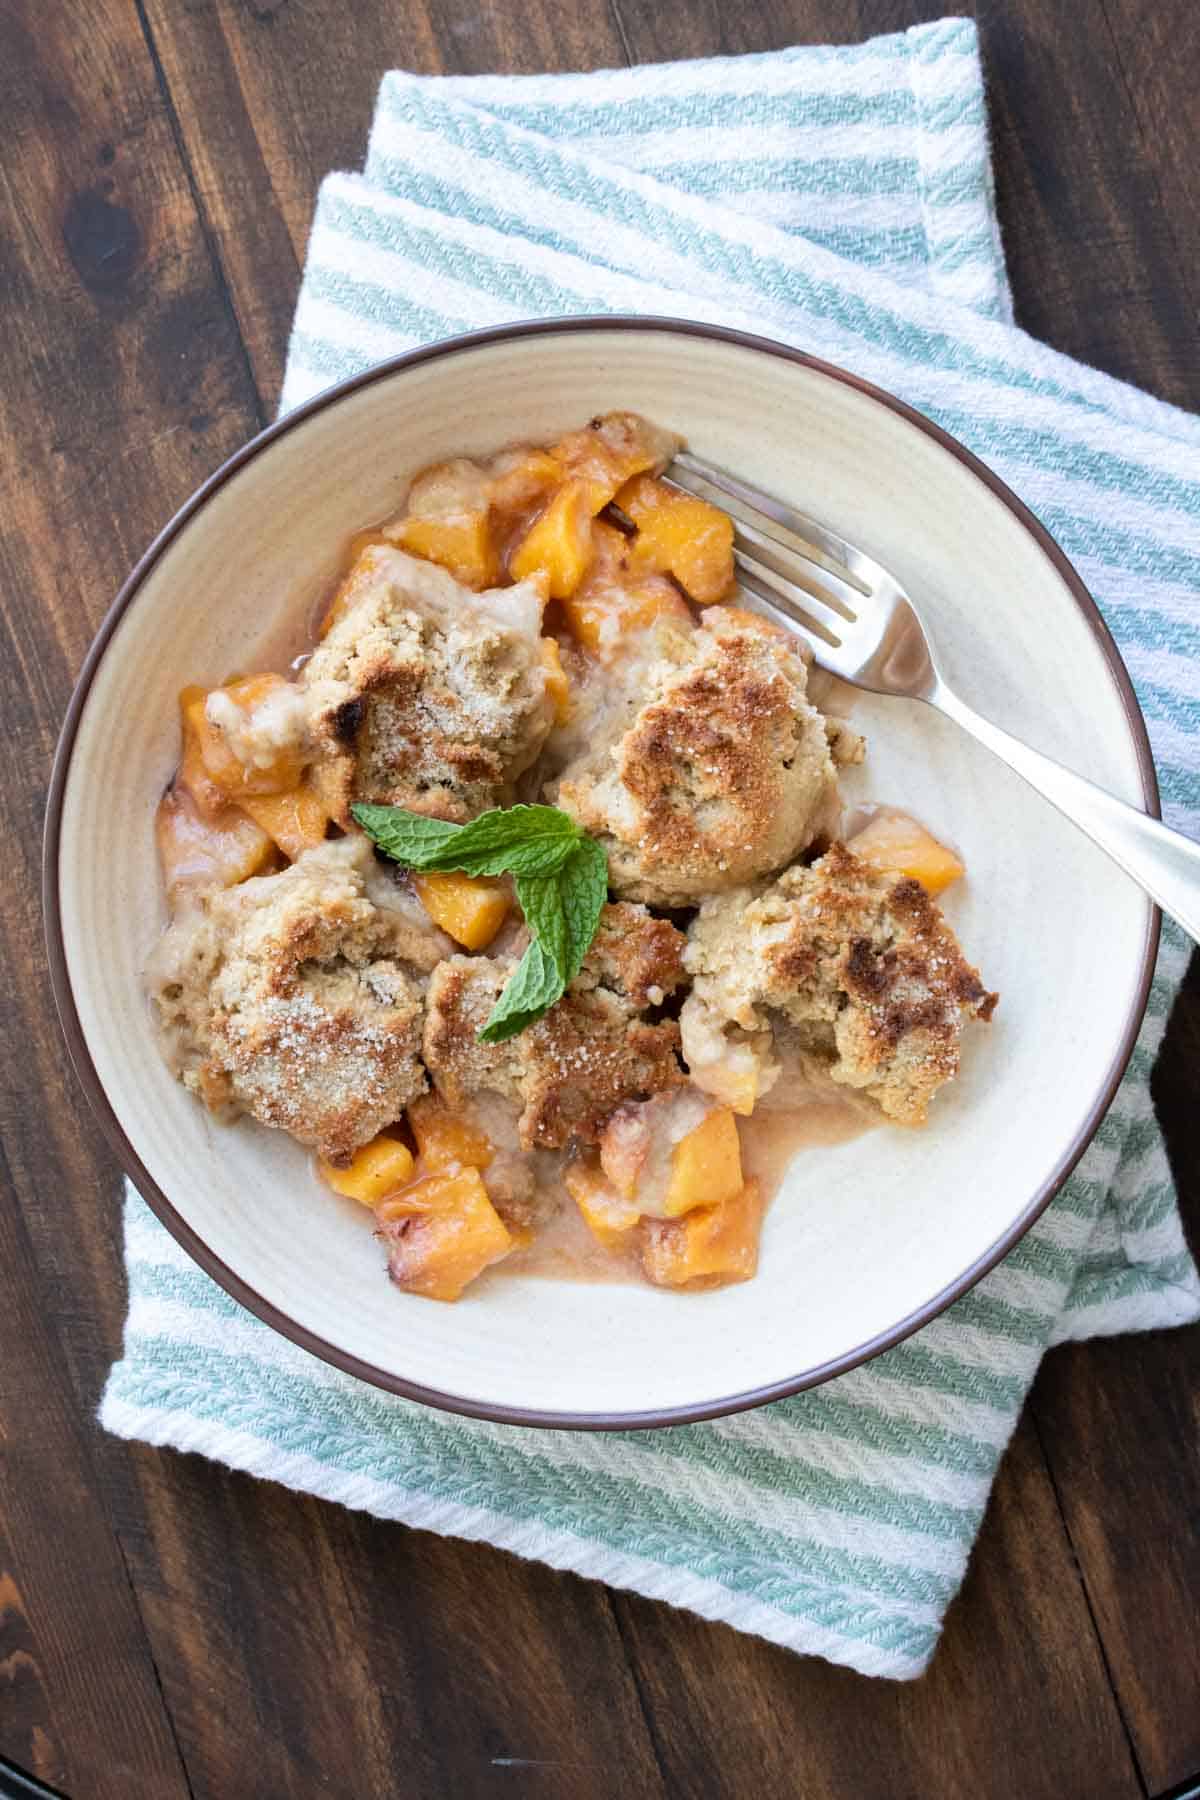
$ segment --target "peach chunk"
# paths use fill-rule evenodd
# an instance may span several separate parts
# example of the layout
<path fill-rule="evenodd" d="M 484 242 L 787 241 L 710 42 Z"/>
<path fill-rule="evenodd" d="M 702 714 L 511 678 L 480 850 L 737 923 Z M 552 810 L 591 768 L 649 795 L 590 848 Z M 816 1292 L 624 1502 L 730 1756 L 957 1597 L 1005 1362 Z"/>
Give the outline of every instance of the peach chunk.
<path fill-rule="evenodd" d="M 647 1278 L 656 1285 L 680 1288 L 708 1288 L 748 1280 L 755 1275 L 764 1202 L 760 1182 L 751 1179 L 732 1197 L 712 1206 L 695 1209 L 678 1219 L 646 1221 L 642 1265 Z"/>
<path fill-rule="evenodd" d="M 964 863 L 915 820 L 900 812 L 881 812 L 871 819 L 864 828 L 850 839 L 847 846 L 857 859 L 882 872 L 900 874 L 917 880 L 932 895 L 937 895 L 964 874 Z"/>
<path fill-rule="evenodd" d="M 494 1159 L 495 1149 L 487 1135 L 468 1119 L 454 1112 L 434 1094 L 427 1094 L 410 1103 L 407 1116 L 423 1167 L 436 1172 L 461 1167 L 488 1168 Z"/>
<path fill-rule="evenodd" d="M 494 938 L 510 909 L 511 890 L 505 881 L 481 877 L 473 877 L 457 872 L 414 874 L 413 882 L 420 901 L 432 920 L 465 948 L 474 951 L 482 949 Z"/>
<path fill-rule="evenodd" d="M 201 686 L 189 685 L 182 689 L 179 696 L 181 719 L 182 753 L 177 779 L 186 789 L 202 817 L 214 821 L 229 805 L 228 795 L 212 781 L 205 765 L 201 747 L 200 728 L 204 720 L 204 707 L 208 691 Z"/>
<path fill-rule="evenodd" d="M 371 1208 L 413 1180 L 414 1158 L 405 1144 L 384 1132 L 358 1150 L 347 1168 L 337 1168 L 322 1158 L 319 1162 L 320 1173 L 326 1184 L 340 1194 L 350 1197 Z"/>
<path fill-rule="evenodd" d="M 649 574 L 621 588 L 586 591 L 582 588 L 564 607 L 569 628 L 578 641 L 603 660 L 617 654 L 627 633 L 643 631 L 659 618 L 668 617 L 689 624 L 691 617 L 681 596 L 671 583 L 660 577 Z"/>
<path fill-rule="evenodd" d="M 540 653 L 546 679 L 546 690 L 552 702 L 556 724 L 561 725 L 567 723 L 571 708 L 568 676 L 563 666 L 559 644 L 554 637 L 543 637 L 540 641 Z"/>
<path fill-rule="evenodd" d="M 547 577 L 549 597 L 562 600 L 572 595 L 583 580 L 592 551 L 590 499 L 586 483 L 568 479 L 553 495 L 548 504 L 521 539 L 510 557 L 510 573 L 515 581 L 530 579 L 540 572 Z"/>
<path fill-rule="evenodd" d="M 673 575 L 695 603 L 702 606 L 720 601 L 732 591 L 734 584 L 732 519 L 707 502 L 673 488 L 653 476 L 639 475 L 622 487 L 616 497 L 618 505 L 639 528 L 632 555 L 635 566 Z"/>
<path fill-rule="evenodd" d="M 330 816 L 326 806 L 312 785 L 306 780 L 288 792 L 270 795 L 245 795 L 239 802 L 240 808 L 266 832 L 289 860 L 294 861 L 307 850 L 324 842 Z"/>
<path fill-rule="evenodd" d="M 590 1158 L 568 1164 L 563 1174 L 564 1185 L 575 1202 L 586 1225 L 597 1241 L 606 1249 L 622 1249 L 630 1240 L 630 1234 L 639 1222 L 639 1214 L 636 1205 L 616 1192 L 595 1160 Z"/>
<path fill-rule="evenodd" d="M 631 541 L 624 533 L 604 521 L 592 522 L 592 561 L 584 581 L 564 604 L 565 619 L 574 638 L 603 660 L 618 653 L 625 634 L 646 629 L 658 618 L 669 617 L 688 625 L 692 618 L 685 601 L 671 581 L 655 573 L 631 568 Z"/>
<path fill-rule="evenodd" d="M 597 419 L 584 428 L 567 434 L 553 446 L 550 453 L 571 476 L 586 486 L 590 511 L 595 514 L 610 502 L 630 478 L 661 463 L 663 446 L 654 441 L 641 422 L 631 415 L 613 414 Z"/>
<path fill-rule="evenodd" d="M 561 464 L 545 450 L 528 449 L 502 453 L 492 461 L 487 491 L 494 524 L 502 535 L 511 534 L 521 522 L 544 504 L 550 491 L 564 480 L 565 472 Z"/>
<path fill-rule="evenodd" d="M 453 1174 L 432 1174 L 382 1201 L 375 1210 L 381 1235 L 389 1247 L 389 1272 L 393 1281 L 404 1290 L 447 1302 L 457 1300 L 471 1281 L 517 1247 L 514 1239 L 493 1206 L 478 1170 L 470 1167 Z"/>
<path fill-rule="evenodd" d="M 231 887 L 265 870 L 276 855 L 273 841 L 258 825 L 232 804 L 210 819 L 201 815 L 190 793 L 176 787 L 167 791 L 159 805 L 156 818 L 156 838 L 167 893 L 189 886 Z"/>
<path fill-rule="evenodd" d="M 439 518 L 410 516 L 400 519 L 389 529 L 389 537 L 402 548 L 443 567 L 465 586 L 478 591 L 495 585 L 500 577 L 499 559 L 490 535 L 487 510 L 480 510 L 454 517 Z"/>
<path fill-rule="evenodd" d="M 235 754 L 224 731 L 210 719 L 210 702 L 218 695 L 231 705 L 247 726 L 252 723 L 253 713 L 264 704 L 281 699 L 291 685 L 281 675 L 269 673 L 240 678 L 210 692 L 202 704 L 188 707 L 188 717 L 196 732 L 205 771 L 212 782 L 231 799 L 239 800 L 247 794 L 277 794 L 297 787 L 307 759 L 299 746 L 285 742 L 261 765 L 249 766 Z"/>
<path fill-rule="evenodd" d="M 671 1167 L 662 1213 L 666 1218 L 675 1218 L 698 1207 L 713 1207 L 734 1199 L 743 1187 L 740 1144 L 734 1112 L 728 1107 L 717 1107 L 708 1113 L 701 1123 L 679 1141 L 672 1152 Z"/>

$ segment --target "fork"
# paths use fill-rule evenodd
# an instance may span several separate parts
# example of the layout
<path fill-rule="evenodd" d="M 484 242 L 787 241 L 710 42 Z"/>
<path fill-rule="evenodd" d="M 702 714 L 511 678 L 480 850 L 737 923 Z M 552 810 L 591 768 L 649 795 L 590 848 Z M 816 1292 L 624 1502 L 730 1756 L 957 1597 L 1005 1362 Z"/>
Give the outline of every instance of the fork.
<path fill-rule="evenodd" d="M 716 504 L 734 520 L 734 559 L 742 588 L 805 641 L 818 664 L 847 683 L 871 692 L 922 700 L 952 719 L 1011 767 L 1101 848 L 1195 940 L 1200 942 L 1200 845 L 1014 737 L 974 711 L 947 684 L 914 602 L 883 566 L 815 520 L 690 453 L 680 451 L 669 466 L 665 479 L 677 488 Z"/>

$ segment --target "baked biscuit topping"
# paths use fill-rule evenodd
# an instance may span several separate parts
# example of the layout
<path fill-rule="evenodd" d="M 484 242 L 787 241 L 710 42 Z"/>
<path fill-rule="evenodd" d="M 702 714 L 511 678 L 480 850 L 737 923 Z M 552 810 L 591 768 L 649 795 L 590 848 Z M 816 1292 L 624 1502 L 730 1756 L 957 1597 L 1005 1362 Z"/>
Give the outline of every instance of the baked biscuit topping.
<path fill-rule="evenodd" d="M 553 706 L 539 649 L 540 596 L 527 585 L 474 594 L 443 570 L 386 544 L 365 549 L 339 602 L 339 615 L 305 667 L 302 680 L 323 759 L 322 788 L 334 818 L 346 825 L 352 801 L 393 804 L 458 823 L 510 798 L 515 780 L 535 761 L 552 723 Z"/>
<path fill-rule="evenodd" d="M 438 967 L 429 984 L 423 1051 L 425 1063 L 439 1092 L 451 1107 L 460 1107 L 477 1094 L 499 1094 L 520 1106 L 519 1135 L 523 1149 L 563 1148 L 572 1140 L 594 1142 L 618 1104 L 669 1089 L 684 1079 L 678 1059 L 679 1027 L 673 1019 L 652 1024 L 644 1015 L 677 988 L 683 976 L 683 936 L 674 926 L 631 904 L 607 905 L 583 966 L 561 1001 L 527 1030 L 499 1044 L 480 1042 L 478 1034 L 516 964 L 516 958 L 456 957 Z"/>
<path fill-rule="evenodd" d="M 985 989 L 934 902 L 916 880 L 872 870 L 837 843 L 811 867 L 794 866 L 762 891 L 730 894 L 704 903 L 690 930 L 686 962 L 694 984 L 682 1011 L 683 1048 L 694 1082 L 717 1093 L 725 1091 L 732 1070 L 752 1071 L 755 1101 L 783 1080 L 826 1080 L 859 1091 L 888 1117 L 904 1124 L 924 1124 L 933 1094 L 958 1072 L 962 1031 L 971 1018 L 990 1019 L 998 997 Z"/>
<path fill-rule="evenodd" d="M 345 1163 L 426 1088 L 419 1054 L 423 1012 L 419 983 L 405 951 L 422 948 L 420 934 L 398 914 L 379 909 L 364 895 L 363 839 L 353 838 L 308 852 L 286 871 L 205 895 L 198 918 L 188 914 L 174 924 L 158 948 L 151 973 L 152 993 L 187 1083 L 221 1111 L 250 1113 L 264 1124 L 285 1129 L 333 1163 Z"/>
<path fill-rule="evenodd" d="M 606 846 L 613 889 L 623 896 L 667 907 L 685 906 L 781 867 L 807 846 L 828 817 L 837 785 L 823 718 L 806 698 L 806 667 L 781 630 L 753 614 L 725 606 L 707 609 L 698 630 L 658 626 L 652 659 L 637 667 L 630 717 L 618 716 L 611 734 L 564 769 L 557 791 L 558 804 Z"/>

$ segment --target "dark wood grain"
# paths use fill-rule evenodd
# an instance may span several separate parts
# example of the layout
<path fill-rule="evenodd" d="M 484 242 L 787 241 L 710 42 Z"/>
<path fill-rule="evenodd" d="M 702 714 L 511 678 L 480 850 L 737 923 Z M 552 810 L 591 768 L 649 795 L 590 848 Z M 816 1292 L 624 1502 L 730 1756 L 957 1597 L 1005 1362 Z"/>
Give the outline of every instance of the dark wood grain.
<path fill-rule="evenodd" d="M 6 978 L 0 1037 L 4 1202 L 0 1231 L 5 1304 L 0 1309 L 0 1751 L 87 1800 L 185 1795 L 189 1790 L 111 1515 L 111 1499 L 126 1479 L 123 1454 L 96 1433 L 91 1417 L 105 1368 L 119 1344 L 122 1309 L 117 1178 L 69 1072 L 46 987 L 37 891 L 38 845 L 50 757 L 75 670 L 120 579 L 166 515 L 251 426 L 243 352 L 212 273 L 136 16 L 122 5 L 90 8 L 86 39 L 65 9 L 5 7 L 0 92 L 5 131 L 0 269 L 5 324 L 0 340 L 0 591 L 4 596 L 0 688 L 8 777 L 1 785 L 0 951 Z"/>
<path fill-rule="evenodd" d="M 1161 1794 L 1200 1769 L 1200 1400 L 1200 1332 L 1194 1329 L 1065 1348 L 1046 1360 L 1030 1400 L 1070 1537 L 1080 1564 L 1124 1717 L 1148 1791 Z M 1152 1089 L 1172 1147 L 1190 1243 L 1200 1250 L 1200 1189 L 1196 1169 L 1197 1072 L 1200 1068 L 1200 964 L 1194 962 L 1156 1071 Z"/>
<path fill-rule="evenodd" d="M 564 1794 L 581 1799 L 659 1800 L 664 1790 L 605 1589 L 479 1547 L 398 1528 L 188 1459 L 135 1449 L 141 1510 L 122 1535 L 194 1793 L 218 1800 L 307 1800 L 315 1793 L 338 1800 L 397 1794 L 411 1800 Z"/>
<path fill-rule="evenodd" d="M 354 8 L 353 45 L 337 54 L 349 26 L 342 0 L 324 0 L 302 7 L 262 4 L 237 8 L 180 7 L 171 0 L 144 0 L 147 30 L 179 116 L 217 256 L 227 276 L 260 391 L 272 409 L 281 385 L 284 352 L 317 185 L 329 170 L 361 167 L 380 75 L 397 64 L 422 73 L 464 74 L 503 69 L 519 72 L 589 67 L 625 61 L 620 37 L 603 9 L 562 9 L 553 4 L 481 6 L 474 0 L 405 6 L 402 51 L 394 47 L 397 9 L 381 0 Z"/>
<path fill-rule="evenodd" d="M 625 1596 L 616 1599 L 641 1676 L 669 1793 L 683 1800 L 741 1800 L 752 1794 L 834 1800 L 867 1795 L 899 1800 L 966 1794 L 988 1800 L 1037 1795 L 1116 1799 L 1141 1792 L 1034 1434 L 1027 1421 L 1016 1435 L 997 1486 L 966 1586 L 948 1615 L 945 1640 L 930 1674 L 915 1683 L 870 1682 L 843 1669 L 793 1656 Z"/>
<path fill-rule="evenodd" d="M 40 1778 L 96 1800 L 118 1800 L 132 1792 L 172 1799 L 188 1794 L 186 1777 L 161 1698 L 152 1657 L 119 1544 L 96 1496 L 97 1469 L 89 1420 L 82 1416 L 63 1363 L 61 1341 L 39 1306 L 41 1286 L 18 1213 L 8 1206 L 0 1216 L 0 1253 L 6 1284 L 0 1412 L 0 1751 Z"/>
<path fill-rule="evenodd" d="M 311 207 L 322 174 L 360 161 L 378 76 L 390 65 L 454 72 L 567 68 L 865 36 L 941 15 L 923 0 L 618 0 L 590 9 L 549 0 L 364 0 L 95 0 L 84 34 L 66 11 L 25 3 L 0 23 L 0 91 L 7 131 L 0 166 L 0 291 L 7 329 L 0 339 L 0 706 L 8 728 L 0 931 L 9 989 L 0 1032 L 5 1195 L 0 1255 L 18 1301 L 0 1310 L 0 1751 L 85 1800 L 108 1796 L 533 1796 L 875 1796 L 1154 1795 L 1200 1766 L 1198 1332 L 1076 1347 L 1047 1359 L 930 1676 L 914 1686 L 869 1682 L 664 1608 L 502 1556 L 368 1519 L 202 1463 L 102 1438 L 91 1419 L 122 1316 L 116 1176 L 72 1087 L 46 995 L 35 888 L 37 841 L 50 754 L 72 675 L 115 585 L 146 541 L 194 484 L 274 410 Z M 1071 353 L 1198 406 L 1196 12 L 1189 0 L 998 1 L 978 7 L 991 90 L 1000 206 L 1021 321 Z M 1155 1083 L 1190 1218 L 1200 1220 L 1200 982 L 1178 1010 Z"/>
<path fill-rule="evenodd" d="M 1149 385 L 1165 399 L 1194 406 L 1198 365 L 1195 307 L 1168 215 L 1160 203 L 1161 142 L 1147 141 L 1136 120 L 1108 29 L 1107 0 L 1085 0 L 1067 9 L 1020 0 L 988 9 L 991 28 L 985 38 L 996 147 L 997 191 L 1019 324 L 1072 355 L 1123 378 Z M 1030 120 L 1055 120 L 1053 132 L 1030 132 Z"/>

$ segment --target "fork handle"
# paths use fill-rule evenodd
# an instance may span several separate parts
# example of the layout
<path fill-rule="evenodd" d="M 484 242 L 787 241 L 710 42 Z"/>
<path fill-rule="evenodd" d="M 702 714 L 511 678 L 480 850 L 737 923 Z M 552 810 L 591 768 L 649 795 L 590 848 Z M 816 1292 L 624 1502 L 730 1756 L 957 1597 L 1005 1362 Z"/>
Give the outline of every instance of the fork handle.
<path fill-rule="evenodd" d="M 1200 942 L 1200 845 L 1017 739 L 974 712 L 939 680 L 927 697 L 929 703 L 954 720 L 1013 769 L 1085 833 L 1151 896 L 1195 941 Z"/>

